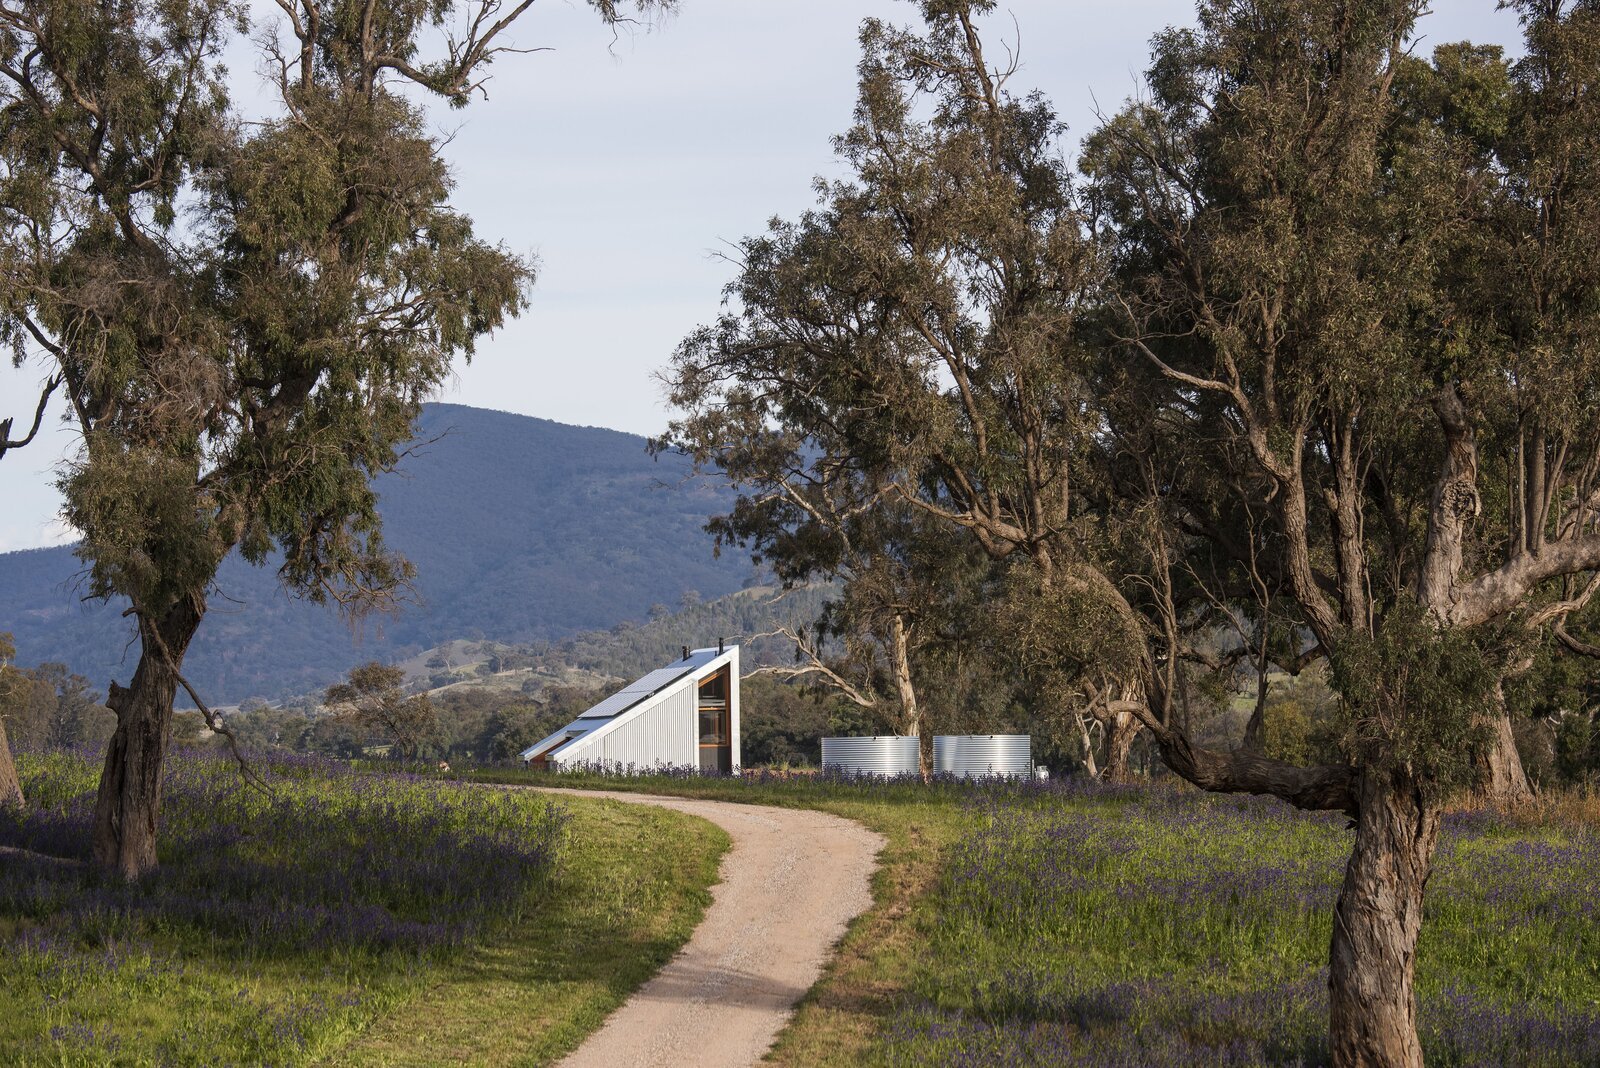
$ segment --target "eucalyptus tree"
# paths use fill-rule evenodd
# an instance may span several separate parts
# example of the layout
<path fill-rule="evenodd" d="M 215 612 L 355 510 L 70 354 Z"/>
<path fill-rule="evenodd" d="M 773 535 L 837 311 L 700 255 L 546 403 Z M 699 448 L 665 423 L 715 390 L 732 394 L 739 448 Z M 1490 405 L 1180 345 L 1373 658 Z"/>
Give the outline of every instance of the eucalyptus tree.
<path fill-rule="evenodd" d="M 1294 610 L 1290 622 L 1311 655 L 1327 658 L 1344 717 L 1341 761 L 1302 769 L 1246 748 L 1214 752 L 1193 744 L 1173 701 L 1171 644 L 1155 640 L 1142 656 L 1147 692 L 1128 706 L 1156 736 L 1168 767 L 1206 790 L 1273 794 L 1301 807 L 1349 813 L 1355 832 L 1330 943 L 1331 1051 L 1336 1065 L 1421 1065 L 1413 983 L 1424 893 L 1447 796 L 1478 777 L 1474 756 L 1506 748 L 1500 691 L 1533 634 L 1578 609 L 1592 596 L 1600 563 L 1596 333 L 1600 304 L 1592 250 L 1599 200 L 1600 8 L 1590 2 L 1519 1 L 1529 52 L 1506 73 L 1488 50 L 1444 49 L 1428 69 L 1406 58 L 1421 1 L 1201 0 L 1197 27 L 1157 36 L 1147 97 L 1110 118 L 1087 145 L 1084 164 L 1119 242 L 1115 302 L 1136 388 L 1160 443 L 1151 487 L 1150 587 L 1161 595 L 1121 609 L 1127 633 L 1161 634 L 1142 622 L 1182 611 L 1165 579 L 1200 549 L 1240 557 L 1239 516 L 1251 516 L 1263 568 Z M 1233 532 L 1209 520 L 1234 515 Z"/>
<path fill-rule="evenodd" d="M 851 418 L 850 407 L 817 391 L 806 401 L 814 410 L 830 409 L 804 437 L 787 430 L 750 430 L 751 411 L 711 404 L 691 411 L 652 446 L 657 449 L 682 448 L 702 467 L 714 465 L 741 491 L 732 510 L 707 524 L 719 545 L 749 546 L 756 562 L 767 564 L 785 588 L 820 581 L 835 583 L 839 591 L 809 628 L 778 627 L 775 632 L 793 643 L 794 663 L 758 668 L 757 673 L 802 680 L 828 689 L 885 719 L 898 734 L 926 739 L 923 772 L 931 772 L 931 740 L 919 697 L 915 662 L 934 625 L 930 617 L 939 594 L 927 572 L 940 566 L 924 521 L 887 495 L 888 475 L 848 451 L 861 446 L 832 431 Z M 673 396 L 687 408 L 702 379 L 676 382 Z"/>
<path fill-rule="evenodd" d="M 428 747 L 437 745 L 444 739 L 436 711 L 426 694 L 407 696 L 403 687 L 405 672 L 401 667 L 371 662 L 351 669 L 345 681 L 329 688 L 323 700 L 336 718 L 363 731 L 368 736 L 375 734 L 385 739 L 401 759 L 416 761 Z"/>
<path fill-rule="evenodd" d="M 0 634 L 0 806 L 24 804 L 24 796 L 11 752 L 6 726 L 6 719 L 26 702 L 31 683 L 10 663 L 15 653 L 11 634 Z"/>
<path fill-rule="evenodd" d="M 125 598 L 139 644 L 139 661 L 127 686 L 111 683 L 108 703 L 117 716 L 95 807 L 93 857 L 131 879 L 154 869 L 163 759 L 178 687 L 205 708 L 180 671 L 185 652 L 201 624 L 220 561 L 235 549 L 255 564 L 275 563 L 287 591 L 355 613 L 389 604 L 411 569 L 384 546 L 371 478 L 398 462 L 422 400 L 479 339 L 521 308 L 530 264 L 475 235 L 470 219 L 450 207 L 451 177 L 423 108 L 430 99 L 466 106 L 533 0 L 505 6 L 497 0 L 277 0 L 279 24 L 247 38 L 246 7 L 231 0 L 10 0 L 0 5 L 0 325 L 9 340 L 50 364 L 68 400 L 83 448 L 59 478 L 93 595 Z M 230 107 L 223 49 L 253 40 L 274 88 L 266 116 L 247 120 Z M 601 19 L 614 23 L 627 13 L 616 0 L 590 0 Z"/>
<path fill-rule="evenodd" d="M 1478 424 L 1477 460 L 1490 502 L 1483 510 L 1482 550 L 1500 566 L 1539 571 L 1543 557 L 1563 554 L 1596 530 L 1596 439 L 1600 434 L 1595 388 L 1600 357 L 1600 267 L 1594 254 L 1600 229 L 1600 5 L 1566 0 L 1515 0 L 1526 36 L 1526 54 L 1508 66 L 1495 49 L 1441 49 L 1450 76 L 1435 110 L 1463 139 L 1480 146 L 1474 168 L 1488 188 L 1485 206 L 1452 262 L 1451 281 L 1460 331 L 1484 351 L 1473 371 L 1494 391 L 1479 402 L 1490 416 Z M 1574 655 L 1593 651 L 1567 633 L 1567 622 L 1587 609 L 1600 587 L 1600 575 L 1565 567 L 1514 612 L 1531 642 L 1547 632 Z M 1484 747 L 1483 771 L 1499 794 L 1518 787 L 1521 774 L 1506 715 L 1497 718 L 1498 743 Z M 1534 656 L 1525 641 L 1512 658 L 1512 673 L 1528 669 Z M 1506 697 L 1498 686 L 1495 699 L 1503 711 Z"/>
<path fill-rule="evenodd" d="M 818 186 L 820 207 L 742 243 L 726 315 L 684 341 L 667 376 L 680 417 L 662 438 L 751 491 L 719 529 L 749 537 L 758 514 L 772 546 L 805 547 L 816 523 L 801 499 L 832 492 L 850 516 L 896 504 L 966 534 L 994 559 L 1026 561 L 1042 585 L 1074 598 L 1103 581 L 1098 552 L 1105 488 L 1099 481 L 1097 418 L 1085 377 L 1098 359 L 1086 322 L 1100 274 L 1098 250 L 1060 145 L 1063 128 L 1042 96 L 1011 93 L 1015 55 L 997 66 L 985 52 L 977 21 L 996 7 L 992 0 L 929 0 L 920 4 L 924 33 L 865 21 L 855 124 L 834 143 L 852 178 Z M 1119 779 L 1136 721 L 1111 701 L 1131 680 L 1073 690 L 1113 733 L 1106 775 Z"/>

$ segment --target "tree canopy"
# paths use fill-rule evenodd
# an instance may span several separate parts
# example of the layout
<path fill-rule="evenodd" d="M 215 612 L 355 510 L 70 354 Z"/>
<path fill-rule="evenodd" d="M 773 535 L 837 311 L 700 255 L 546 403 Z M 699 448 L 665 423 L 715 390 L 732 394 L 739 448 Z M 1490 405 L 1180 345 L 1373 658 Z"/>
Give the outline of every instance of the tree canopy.
<path fill-rule="evenodd" d="M 1116 724 L 1119 717 L 1151 731 L 1167 768 L 1208 790 L 1273 794 L 1303 808 L 1345 811 L 1357 829 L 1331 945 L 1332 1047 L 1337 1064 L 1420 1064 L 1412 983 L 1423 896 L 1446 797 L 1468 786 L 1504 802 L 1527 796 L 1504 696 L 1540 643 L 1600 590 L 1595 263 L 1600 9 L 1587 2 L 1517 1 L 1528 52 L 1512 64 L 1496 48 L 1449 44 L 1427 61 L 1412 54 L 1421 0 L 1199 0 L 1195 26 L 1157 34 L 1143 92 L 1085 139 L 1073 183 L 1047 101 L 1008 89 L 1014 71 L 987 58 L 978 28 L 990 2 L 922 3 L 923 32 L 865 23 L 857 122 L 836 143 L 852 177 L 819 187 L 820 208 L 746 243 L 725 316 L 684 343 L 670 374 L 681 415 L 667 438 L 748 491 L 718 532 L 802 563 L 846 542 L 840 513 L 859 529 L 870 512 L 906 507 L 963 532 L 1010 571 L 1000 615 L 1015 666 Z M 1321 661 L 1339 701 L 1333 746 L 1267 744 L 1270 675 Z M 1243 737 L 1223 748 L 1197 740 L 1186 699 L 1204 676 L 1227 677 L 1244 664 L 1258 675 L 1256 714 Z"/>
<path fill-rule="evenodd" d="M 0 8 L 4 178 L 0 182 L 0 331 L 25 356 L 45 359 L 62 379 L 84 447 L 61 476 L 66 518 L 82 533 L 91 593 L 128 598 L 142 653 L 129 686 L 112 685 L 108 703 L 118 715 L 97 807 L 95 857 L 131 877 L 153 868 L 161 766 L 183 656 L 206 611 L 206 597 L 221 560 L 236 548 L 255 564 L 280 557 L 279 577 L 290 592 L 355 613 L 388 606 L 411 572 L 384 544 L 370 479 L 399 461 L 421 402 L 481 336 L 521 309 L 532 265 L 475 234 L 470 220 L 450 205 L 451 177 L 423 104 L 430 97 L 465 106 L 508 45 L 507 31 L 532 3 L 280 0 L 277 25 L 256 34 L 277 91 L 269 115 L 248 121 L 231 107 L 222 50 L 249 31 L 244 8 L 226 0 L 118 0 L 89 6 L 72 0 L 26 0 Z M 671 4 L 593 2 L 604 21 Z"/>

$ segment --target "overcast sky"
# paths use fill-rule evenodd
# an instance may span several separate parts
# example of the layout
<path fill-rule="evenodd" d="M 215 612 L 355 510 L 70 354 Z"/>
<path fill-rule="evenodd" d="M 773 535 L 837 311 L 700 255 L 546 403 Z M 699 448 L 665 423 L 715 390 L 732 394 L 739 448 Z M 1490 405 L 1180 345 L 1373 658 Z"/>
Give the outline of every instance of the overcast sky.
<path fill-rule="evenodd" d="M 716 254 L 775 216 L 792 217 L 813 204 L 812 178 L 839 175 L 828 140 L 851 122 L 859 22 L 868 15 L 909 22 L 916 8 L 903 0 L 682 0 L 680 15 L 648 32 L 611 34 L 579 0 L 540 0 L 519 23 L 516 44 L 551 50 L 502 58 L 488 87 L 490 97 L 461 112 L 439 112 L 438 128 L 454 136 L 446 151 L 458 182 L 455 203 L 474 217 L 479 233 L 537 257 L 540 268 L 530 307 L 522 318 L 486 342 L 436 399 L 645 434 L 659 432 L 668 417 L 654 375 L 688 331 L 715 316 L 732 268 Z M 1022 67 L 1012 88 L 1044 90 L 1069 126 L 1071 144 L 1091 129 L 1096 108 L 1112 111 L 1137 88 L 1152 34 L 1167 25 L 1192 22 L 1193 0 L 1003 0 L 988 40 L 1020 38 Z M 0 459 L 0 552 L 71 540 L 58 521 L 52 467 L 74 449 L 74 437 L 53 420 L 50 437 Z M 1423 22 L 1424 46 L 1466 38 L 1514 45 L 1518 27 L 1492 0 L 1434 0 L 1438 11 Z M 0 369 L 0 417 L 31 418 L 29 392 L 45 371 Z M 260 90 L 253 62 L 242 56 L 235 73 L 248 97 Z"/>

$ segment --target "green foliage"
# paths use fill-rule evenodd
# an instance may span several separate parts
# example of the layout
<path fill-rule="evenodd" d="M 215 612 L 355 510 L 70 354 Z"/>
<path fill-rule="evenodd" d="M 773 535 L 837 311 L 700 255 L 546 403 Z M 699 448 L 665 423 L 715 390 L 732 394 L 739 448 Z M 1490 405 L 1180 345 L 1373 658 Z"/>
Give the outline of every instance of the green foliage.
<path fill-rule="evenodd" d="M 1561 719 L 1556 728 L 1554 741 L 1556 767 L 1566 782 L 1591 783 L 1600 777 L 1600 730 L 1592 716 L 1572 715 Z"/>
<path fill-rule="evenodd" d="M 1375 637 L 1348 635 L 1331 658 L 1330 681 L 1341 699 L 1343 753 L 1363 766 L 1384 770 L 1405 769 L 1439 796 L 1469 783 L 1473 772 L 1472 749 L 1490 742 L 1487 725 L 1496 712 L 1495 692 L 1504 673 L 1503 657 L 1483 648 L 1483 635 L 1439 627 L 1423 608 L 1403 601 L 1387 612 Z"/>
<path fill-rule="evenodd" d="M 289 588 L 316 601 L 332 596 L 348 607 L 383 594 L 409 573 L 383 546 L 369 480 L 395 463 L 423 395 L 447 375 L 451 359 L 518 310 L 531 273 L 521 261 L 475 239 L 467 220 L 447 208 L 448 174 L 420 111 L 391 86 L 393 70 L 374 64 L 359 26 L 334 18 L 302 43 L 307 63 L 325 63 L 321 77 L 285 68 L 280 116 L 249 125 L 231 120 L 220 54 L 245 27 L 229 5 L 122 2 L 60 19 L 59 5 L 43 0 L 9 10 L 2 23 L 9 51 L 12 98 L 8 165 L 27 179 L 8 186 L 6 331 L 37 338 L 65 378 L 87 447 L 60 480 L 97 595 L 122 594 L 154 616 L 206 587 L 230 547 L 261 563 L 274 545 L 283 553 L 279 576 Z M 419 24 L 419 10 L 381 20 L 397 57 L 415 50 L 403 37 L 445 13 L 442 6 Z"/>
<path fill-rule="evenodd" d="M 834 733 L 829 711 L 839 703 L 789 682 L 758 676 L 741 681 L 741 757 L 743 766 L 815 766 L 820 764 L 820 738 Z"/>
<path fill-rule="evenodd" d="M 504 46 L 499 37 L 530 5 L 499 15 L 497 0 L 411 0 L 383 5 L 284 3 L 285 23 L 251 38 L 244 8 L 226 0 L 117 0 L 97 5 L 27 0 L 0 10 L 0 69 L 6 129 L 0 156 L 0 338 L 12 342 L 18 366 L 37 356 L 65 388 L 84 448 L 61 473 L 65 518 L 83 535 L 74 552 L 88 564 L 90 594 L 129 600 L 142 657 L 118 705 L 118 731 L 165 737 L 184 654 L 203 620 L 221 562 L 235 549 L 251 564 L 275 563 L 284 589 L 314 603 L 334 602 L 350 619 L 391 606 L 415 569 L 385 545 L 373 479 L 397 465 L 426 397 L 446 379 L 456 358 L 470 359 L 476 340 L 522 310 L 532 263 L 476 237 L 469 218 L 452 209 L 443 135 L 429 128 L 423 103 L 429 96 L 464 105 Z M 161 750 L 113 745 L 106 775 L 136 783 L 100 812 L 99 863 L 121 850 L 124 819 L 157 824 L 161 794 Z M 246 40 L 276 73 L 275 100 L 249 122 L 231 110 L 222 56 Z M 421 744 L 398 720 L 422 712 L 402 702 L 384 717 L 402 749 Z M 149 835 L 138 856 L 120 860 L 128 873 L 152 870 L 156 860 Z M 595 9 L 608 23 L 622 17 L 614 0 L 596 0 Z M 672 0 L 637 0 L 636 9 L 670 8 Z"/>
<path fill-rule="evenodd" d="M 4 729 L 8 735 L 14 734 L 18 717 L 28 706 L 33 687 L 30 679 L 11 664 L 15 651 L 10 633 L 0 633 L 0 720 L 4 720 Z M 9 756 L 0 756 L 1 760 Z"/>
<path fill-rule="evenodd" d="M 119 595 L 159 613 L 174 604 L 187 591 L 210 580 L 226 550 L 206 511 L 195 508 L 193 484 L 197 474 L 193 460 L 166 455 L 163 449 L 121 443 L 110 431 L 87 434 L 83 455 L 68 465 L 58 483 L 64 497 L 63 516 L 78 530 L 94 532 L 96 551 L 78 553 L 91 561 L 90 592 L 101 598 Z"/>
<path fill-rule="evenodd" d="M 1593 657 L 1577 654 L 1552 637 L 1533 647 L 1525 662 L 1505 683 L 1506 704 L 1517 732 L 1523 761 L 1533 779 L 1547 785 L 1577 785 L 1591 780 L 1600 768 L 1600 748 L 1595 747 L 1593 722 L 1600 705 L 1600 681 L 1595 677 Z M 1567 620 L 1561 632 L 1582 645 L 1592 638 L 1593 610 L 1587 610 Z"/>
<path fill-rule="evenodd" d="M 395 754 L 406 760 L 416 760 L 438 744 L 440 732 L 438 720 L 433 704 L 426 695 L 406 696 L 401 684 L 405 675 L 401 668 L 370 662 L 350 670 L 348 681 L 329 688 L 324 698 L 335 718 L 392 744 Z"/>
<path fill-rule="evenodd" d="M 1264 733 L 1263 742 L 1266 753 L 1273 758 L 1304 767 L 1312 765 L 1311 724 L 1308 715 L 1293 699 L 1268 704 L 1264 710 Z"/>
<path fill-rule="evenodd" d="M 7 717 L 7 730 L 13 743 L 36 748 L 67 748 L 104 744 L 115 728 L 115 716 L 91 690 L 85 677 L 71 673 L 61 663 L 45 663 L 34 668 L 0 667 L 0 714 Z M 0 644 L 0 655 L 6 647 Z"/>
<path fill-rule="evenodd" d="M 206 726 L 203 716 L 198 711 L 188 710 L 174 711 L 171 727 L 171 742 L 175 745 L 191 745 L 199 741 Z"/>
<path fill-rule="evenodd" d="M 812 624 L 838 594 L 837 588 L 824 583 L 783 591 L 760 585 L 708 601 L 694 600 L 675 613 L 655 617 L 637 626 L 582 633 L 561 641 L 534 656 L 534 663 L 553 669 L 570 666 L 586 671 L 629 680 L 679 658 L 682 646 L 709 647 L 719 639 L 741 644 L 741 664 L 746 672 L 760 666 L 787 664 L 793 659 L 793 644 L 771 632 L 781 625 L 799 630 Z"/>
<path fill-rule="evenodd" d="M 488 763 L 514 761 L 522 749 L 566 724 L 614 690 L 615 686 L 605 687 L 558 686 L 540 688 L 535 699 L 498 690 L 457 686 L 438 694 L 434 700 L 439 725 L 434 749 L 427 751 L 428 756 L 440 755 Z"/>
<path fill-rule="evenodd" d="M 301 735 L 297 743 L 304 751 L 323 754 L 343 759 L 354 760 L 364 756 L 371 740 L 371 732 L 346 718 L 327 716 L 316 720 L 305 734 Z"/>
<path fill-rule="evenodd" d="M 1104 687 L 1109 680 L 1137 678 L 1145 651 L 1145 638 L 1138 620 L 1132 620 L 1094 584 L 1082 580 L 1080 575 L 1067 573 L 1048 586 L 1041 585 L 1035 572 L 1015 568 L 988 608 L 998 641 L 1049 702 L 1063 707 L 1082 702 L 1078 695 L 1081 682 L 1086 677 Z"/>
<path fill-rule="evenodd" d="M 486 762 L 508 762 L 516 759 L 521 752 L 571 719 L 564 711 L 552 713 L 535 705 L 517 705 L 492 712 L 484 723 L 476 756 Z"/>
<path fill-rule="evenodd" d="M 710 528 L 720 542 L 747 545 L 787 584 L 824 576 L 843 584 L 812 651 L 902 730 L 960 709 L 947 680 L 972 673 L 972 647 L 995 559 L 1024 558 L 1046 574 L 1097 551 L 1087 534 L 1095 474 L 1068 469 L 1090 452 L 1097 425 L 1086 400 L 1085 373 L 1094 360 L 1080 321 L 1100 265 L 1063 152 L 1061 124 L 1042 95 L 1016 93 L 983 50 L 976 21 L 994 6 L 986 1 L 921 4 L 925 26 L 913 31 L 870 18 L 863 23 L 855 122 L 833 142 L 848 177 L 819 183 L 819 208 L 741 242 L 738 275 L 727 287 L 726 314 L 684 339 L 668 374 L 676 416 L 656 446 L 677 449 L 735 484 L 741 496 Z"/>
<path fill-rule="evenodd" d="M 1309 667 L 1298 676 L 1271 676 L 1264 714 L 1264 746 L 1268 755 L 1302 767 L 1337 764 L 1348 759 L 1340 746 L 1346 720 L 1340 710 L 1340 699 L 1328 685 L 1326 664 L 1319 663 Z M 1248 692 L 1238 698 L 1236 706 L 1241 717 L 1254 714 L 1255 693 Z M 1240 734 L 1236 729 L 1221 741 L 1225 745 L 1232 745 Z"/>
<path fill-rule="evenodd" d="M 1512 121 L 1513 87 L 1511 72 L 1500 46 L 1463 43 L 1443 44 L 1434 49 L 1431 62 L 1409 56 L 1397 66 L 1394 89 L 1400 110 L 1414 118 L 1437 123 L 1448 136 L 1462 138 L 1479 153 L 1491 152 L 1508 134 Z"/>
<path fill-rule="evenodd" d="M 902 726 L 883 709 L 864 707 L 852 701 L 840 700 L 833 703 L 826 718 L 826 735 L 841 737 L 862 737 L 895 734 Z M 820 743 L 818 749 L 818 760 L 820 763 Z"/>
<path fill-rule="evenodd" d="M 387 681 L 398 677 L 398 668 L 386 668 L 386 678 L 373 689 L 341 684 L 327 709 L 312 702 L 304 706 L 265 707 L 226 716 L 226 725 L 243 746 L 256 751 L 282 751 L 317 754 L 355 760 L 380 750 L 396 760 L 429 761 L 444 758 L 493 763 L 515 760 L 517 753 L 598 702 L 621 682 L 595 687 L 553 685 L 536 688 L 537 699 L 515 692 L 458 686 L 431 696 L 408 696 Z M 357 671 L 366 680 L 371 672 Z"/>

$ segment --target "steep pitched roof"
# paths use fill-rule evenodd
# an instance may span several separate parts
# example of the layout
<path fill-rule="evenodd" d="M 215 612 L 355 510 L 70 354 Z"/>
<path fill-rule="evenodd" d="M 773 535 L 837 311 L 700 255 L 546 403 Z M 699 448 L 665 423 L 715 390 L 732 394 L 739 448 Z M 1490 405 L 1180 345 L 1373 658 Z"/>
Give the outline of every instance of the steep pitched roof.
<path fill-rule="evenodd" d="M 588 709 L 571 723 L 536 743 L 521 753 L 521 760 L 526 761 L 542 756 L 552 757 L 569 744 L 626 721 L 652 698 L 724 661 L 731 660 L 735 646 L 730 646 L 723 650 L 709 648 L 693 650 L 688 657 L 649 673 Z"/>

